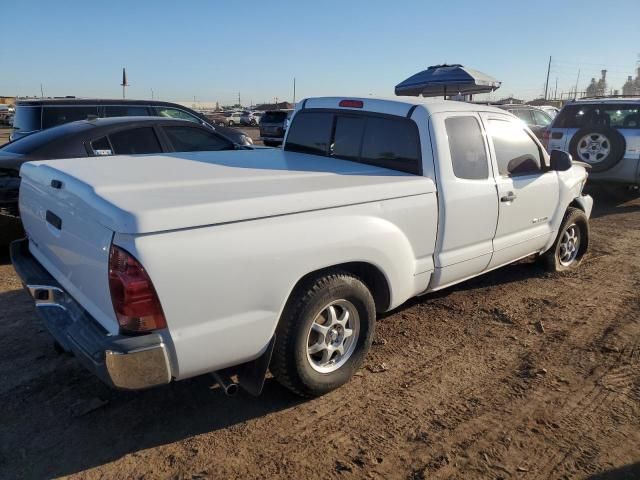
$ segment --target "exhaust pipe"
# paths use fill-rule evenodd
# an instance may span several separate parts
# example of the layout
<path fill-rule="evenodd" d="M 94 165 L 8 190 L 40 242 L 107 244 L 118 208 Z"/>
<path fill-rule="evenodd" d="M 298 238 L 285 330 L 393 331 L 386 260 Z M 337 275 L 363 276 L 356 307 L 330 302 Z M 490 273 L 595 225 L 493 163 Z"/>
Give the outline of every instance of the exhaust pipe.
<path fill-rule="evenodd" d="M 224 392 L 226 396 L 232 397 L 237 394 L 239 389 L 239 385 L 233 381 L 230 377 L 220 372 L 212 372 L 211 374 L 216 382 L 218 383 Z"/>

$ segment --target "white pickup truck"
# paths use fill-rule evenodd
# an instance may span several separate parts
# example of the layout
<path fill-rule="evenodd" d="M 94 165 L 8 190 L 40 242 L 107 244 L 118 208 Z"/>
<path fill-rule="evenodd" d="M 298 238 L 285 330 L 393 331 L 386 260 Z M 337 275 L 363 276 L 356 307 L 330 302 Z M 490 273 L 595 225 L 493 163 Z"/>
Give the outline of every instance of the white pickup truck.
<path fill-rule="evenodd" d="M 58 346 L 73 352 L 83 364 L 115 388 L 142 389 L 211 372 L 230 394 L 240 385 L 256 395 L 261 390 L 267 369 L 286 387 L 303 396 L 320 395 L 344 384 L 361 365 L 371 344 L 377 313 L 394 309 L 411 297 L 441 289 L 534 254 L 555 272 L 577 266 L 587 250 L 592 198 L 581 193 L 588 173 L 567 154 L 556 150 L 550 156 L 523 123 L 502 109 L 466 103 L 417 99 L 311 98 L 298 103 L 283 149 L 72 159 L 26 163 L 21 170 L 20 212 L 28 238 L 12 244 L 12 260 Z"/>

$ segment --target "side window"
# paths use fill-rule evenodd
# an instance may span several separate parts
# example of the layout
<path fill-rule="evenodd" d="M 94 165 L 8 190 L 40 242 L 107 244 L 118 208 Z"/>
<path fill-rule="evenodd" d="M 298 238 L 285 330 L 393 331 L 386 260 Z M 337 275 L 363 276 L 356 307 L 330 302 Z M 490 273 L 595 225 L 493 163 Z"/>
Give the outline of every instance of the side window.
<path fill-rule="evenodd" d="M 406 119 L 393 119 L 370 116 L 367 120 L 363 141 L 361 157 L 361 162 L 414 174 L 421 174 L 421 161 L 419 137 L 417 127 L 413 121 Z"/>
<path fill-rule="evenodd" d="M 201 123 L 200 119 L 184 111 L 175 108 L 165 107 L 156 107 L 156 111 L 157 115 L 168 118 L 181 119 L 191 121 L 197 123 Z"/>
<path fill-rule="evenodd" d="M 114 133 L 109 136 L 115 155 L 130 154 L 143 154 L 158 153 L 162 152 L 161 146 L 152 127 L 143 127 Z"/>
<path fill-rule="evenodd" d="M 43 108 L 43 121 L 42 119 L 43 128 L 49 128 L 58 125 L 80 120 L 85 120 L 90 116 L 97 116 L 98 111 L 96 106 L 49 106 Z"/>
<path fill-rule="evenodd" d="M 523 109 L 520 109 L 516 110 L 512 110 L 511 113 L 512 113 L 524 122 L 525 124 L 530 125 L 534 123 L 531 115 L 531 111 L 529 110 Z"/>
<path fill-rule="evenodd" d="M 541 172 L 541 159 L 539 147 L 520 125 L 512 121 L 508 121 L 491 119 L 488 123 L 489 127 L 489 134 L 493 142 L 499 173 L 504 176 L 513 176 L 533 174 Z"/>
<path fill-rule="evenodd" d="M 316 112 L 302 112 L 297 114 L 295 120 L 291 125 L 285 146 L 285 150 L 306 153 L 326 155 L 328 150 L 332 131 L 333 117 L 332 113 Z"/>
<path fill-rule="evenodd" d="M 365 126 L 366 119 L 362 117 L 337 116 L 336 120 L 334 137 L 330 149 L 330 154 L 339 157 L 347 159 L 357 159 L 360 154 L 360 150 L 361 142 Z"/>
<path fill-rule="evenodd" d="M 232 143 L 214 133 L 196 127 L 182 126 L 168 126 L 162 128 L 171 142 L 176 152 L 209 151 L 229 150 L 234 148 Z"/>
<path fill-rule="evenodd" d="M 546 114 L 545 113 L 540 111 L 534 110 L 532 112 L 535 121 L 534 124 L 540 126 L 546 126 L 550 125 L 552 121 L 551 117 Z"/>
<path fill-rule="evenodd" d="M 448 138 L 452 165 L 454 174 L 457 178 L 474 180 L 481 179 L 487 179 L 489 175 L 488 165 L 483 135 L 478 122 L 476 118 L 468 116 L 446 118 L 445 125 Z"/>
<path fill-rule="evenodd" d="M 104 117 L 117 117 L 140 116 L 149 116 L 148 108 L 143 106 L 105 106 L 104 109 Z"/>
<path fill-rule="evenodd" d="M 112 148 L 107 137 L 103 137 L 93 140 L 90 144 L 93 155 L 98 156 L 106 156 L 113 155 Z"/>

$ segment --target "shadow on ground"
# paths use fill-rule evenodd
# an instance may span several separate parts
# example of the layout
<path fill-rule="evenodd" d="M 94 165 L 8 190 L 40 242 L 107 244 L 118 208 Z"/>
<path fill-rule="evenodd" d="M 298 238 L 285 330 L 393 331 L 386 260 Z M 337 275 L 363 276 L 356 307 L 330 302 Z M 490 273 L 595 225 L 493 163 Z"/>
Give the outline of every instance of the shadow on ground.
<path fill-rule="evenodd" d="M 636 480 L 640 479 L 640 462 L 629 465 L 600 473 L 588 477 L 588 480 Z"/>

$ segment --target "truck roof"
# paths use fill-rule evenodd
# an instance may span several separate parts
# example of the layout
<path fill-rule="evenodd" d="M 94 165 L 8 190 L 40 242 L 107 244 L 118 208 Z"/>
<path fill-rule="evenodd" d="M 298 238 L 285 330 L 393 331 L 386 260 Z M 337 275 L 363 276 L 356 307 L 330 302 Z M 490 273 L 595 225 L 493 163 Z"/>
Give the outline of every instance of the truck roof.
<path fill-rule="evenodd" d="M 342 109 L 362 110 L 401 116 L 407 116 L 411 110 L 418 106 L 424 108 L 428 115 L 440 112 L 462 111 L 475 112 L 489 112 L 505 114 L 505 110 L 496 107 L 465 102 L 431 98 L 403 96 L 395 97 L 316 97 L 304 99 L 297 104 L 297 110 L 313 108 Z M 362 107 L 341 107 L 339 102 L 346 101 L 362 102 Z"/>

